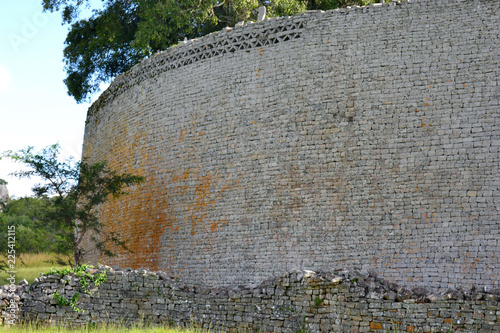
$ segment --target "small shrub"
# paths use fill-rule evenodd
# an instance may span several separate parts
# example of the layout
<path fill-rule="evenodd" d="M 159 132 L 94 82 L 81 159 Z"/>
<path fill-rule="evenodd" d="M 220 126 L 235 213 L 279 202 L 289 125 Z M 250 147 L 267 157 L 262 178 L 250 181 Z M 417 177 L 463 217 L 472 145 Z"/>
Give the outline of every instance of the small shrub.
<path fill-rule="evenodd" d="M 323 299 L 319 298 L 320 297 L 315 297 L 313 301 L 314 303 L 314 307 L 316 308 L 320 307 L 323 303 Z"/>

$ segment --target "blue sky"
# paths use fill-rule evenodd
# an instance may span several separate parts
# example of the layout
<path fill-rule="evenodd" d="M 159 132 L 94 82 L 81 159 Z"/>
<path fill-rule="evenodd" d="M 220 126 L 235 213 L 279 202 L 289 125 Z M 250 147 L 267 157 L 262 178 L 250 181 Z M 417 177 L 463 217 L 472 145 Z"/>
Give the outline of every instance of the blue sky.
<path fill-rule="evenodd" d="M 25 0 L 21 1 L 0 1 L 0 153 L 7 150 L 16 150 L 29 146 L 40 148 L 59 142 L 65 156 L 73 156 L 80 160 L 86 112 L 90 104 L 77 104 L 72 97 L 68 96 L 63 80 L 65 76 L 63 60 L 63 49 L 68 27 L 61 25 L 61 17 L 59 13 L 50 14 L 42 12 L 41 0 Z M 11 197 L 19 197 L 31 195 L 31 188 L 37 180 L 18 180 L 8 174 L 19 169 L 23 166 L 4 159 L 0 163 L 0 179 L 6 179 Z"/>

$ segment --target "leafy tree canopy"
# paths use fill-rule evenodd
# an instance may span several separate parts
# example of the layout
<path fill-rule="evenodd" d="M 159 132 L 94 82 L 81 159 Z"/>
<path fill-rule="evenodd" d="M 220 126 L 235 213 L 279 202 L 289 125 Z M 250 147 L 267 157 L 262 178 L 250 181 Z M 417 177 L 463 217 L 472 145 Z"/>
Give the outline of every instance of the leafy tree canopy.
<path fill-rule="evenodd" d="M 71 26 L 65 42 L 64 58 L 67 75 L 64 81 L 68 89 L 68 94 L 74 97 L 77 102 L 87 101 L 98 90 L 101 83 L 109 82 L 114 77 L 130 68 L 141 60 L 160 50 L 167 49 L 185 38 L 192 39 L 221 29 L 227 26 L 234 26 L 238 21 L 256 20 L 259 6 L 267 7 L 267 16 L 280 16 L 293 15 L 306 10 L 326 10 L 353 5 L 368 5 L 379 0 L 197 0 L 101 0 L 102 7 L 94 10 L 90 18 L 80 19 L 81 9 L 91 5 L 91 0 L 42 0 L 44 10 L 50 12 L 61 11 L 63 23 Z"/>
<path fill-rule="evenodd" d="M 3 179 L 0 178 L 0 185 L 6 185 L 9 183 Z"/>
<path fill-rule="evenodd" d="M 71 241 L 68 237 L 71 231 L 69 228 L 56 228 L 52 220 L 54 208 L 54 198 L 43 197 L 27 197 L 11 200 L 5 207 L 0 215 L 0 233 L 7 236 L 9 226 L 15 226 L 16 234 L 16 253 L 37 253 L 41 252 L 62 254 L 66 255 L 72 253 Z M 0 252 L 7 253 L 8 247 L 8 242 L 0 242 Z"/>

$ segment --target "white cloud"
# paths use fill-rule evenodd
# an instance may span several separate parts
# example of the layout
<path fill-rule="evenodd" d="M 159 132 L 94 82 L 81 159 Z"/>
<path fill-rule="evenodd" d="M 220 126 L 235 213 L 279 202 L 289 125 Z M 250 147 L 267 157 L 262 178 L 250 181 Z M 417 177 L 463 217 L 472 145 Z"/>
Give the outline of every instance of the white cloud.
<path fill-rule="evenodd" d="M 11 79 L 11 75 L 9 71 L 3 66 L 0 63 L 0 92 L 2 92 L 6 91 L 10 83 Z"/>

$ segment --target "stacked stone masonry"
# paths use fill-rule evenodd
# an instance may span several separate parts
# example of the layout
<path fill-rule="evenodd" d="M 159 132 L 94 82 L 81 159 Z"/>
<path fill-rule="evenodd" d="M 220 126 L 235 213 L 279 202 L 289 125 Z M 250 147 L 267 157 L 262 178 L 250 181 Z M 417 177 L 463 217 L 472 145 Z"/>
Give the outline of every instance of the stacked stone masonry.
<path fill-rule="evenodd" d="M 163 270 L 172 276 L 201 285 L 218 286 L 258 283 L 293 270 L 329 271 L 338 267 L 353 267 L 360 270 L 372 269 L 392 282 L 429 287 L 437 291 L 460 287 L 499 288 L 500 260 L 500 0 L 418 0 L 322 12 L 311 12 L 239 26 L 184 43 L 155 55 L 118 77 L 88 111 L 82 155 L 90 161 L 106 160 L 115 170 L 143 175 L 147 182 L 131 189 L 129 195 L 101 206 L 100 216 L 108 231 L 118 232 L 133 252 L 116 251 L 119 255 L 111 260 L 91 252 L 85 260 L 123 267 Z M 413 304 L 400 303 L 401 309 L 413 308 Z M 90 240 L 83 247 L 93 249 Z"/>
<path fill-rule="evenodd" d="M 19 286 L 16 296 L 21 310 L 17 323 L 27 321 L 80 326 L 89 323 L 111 323 L 119 325 L 135 324 L 194 326 L 217 332 L 441 332 L 500 332 L 500 289 L 488 293 L 478 290 L 448 290 L 440 294 L 434 294 L 421 287 L 409 289 L 384 281 L 372 272 L 368 274 L 344 270 L 322 273 L 302 271 L 288 273 L 279 278 L 269 279 L 260 284 L 231 287 L 204 288 L 186 284 L 163 273 L 144 270 L 114 270 L 108 267 L 100 267 L 89 271 L 96 274 L 107 270 L 107 281 L 96 288 L 91 284 L 87 288 L 92 294 L 84 292 L 79 279 L 75 274 L 63 276 L 55 274 L 41 277 L 30 286 Z M 76 311 L 69 306 L 59 306 L 54 298 L 55 291 L 70 300 L 75 293 L 79 293 Z M 6 295 L 0 291 L 0 302 Z"/>

